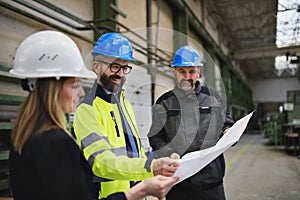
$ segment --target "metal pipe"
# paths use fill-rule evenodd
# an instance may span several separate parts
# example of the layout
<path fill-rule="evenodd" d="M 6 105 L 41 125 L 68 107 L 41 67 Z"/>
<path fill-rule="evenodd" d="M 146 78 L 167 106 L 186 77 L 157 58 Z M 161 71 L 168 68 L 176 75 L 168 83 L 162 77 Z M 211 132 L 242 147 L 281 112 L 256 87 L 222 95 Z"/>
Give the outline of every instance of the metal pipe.
<path fill-rule="evenodd" d="M 69 12 L 63 9 L 58 7 L 51 3 L 47 1 L 41 0 L 33 0 L 36 2 L 56 12 L 77 22 L 85 26 L 85 27 L 89 27 L 95 31 L 99 33 L 100 32 L 98 28 L 93 25 L 92 25 L 86 21 L 81 19 Z"/>
<path fill-rule="evenodd" d="M 97 21 L 99 22 L 111 21 L 117 24 L 138 37 L 143 40 L 148 41 L 142 37 L 114 19 L 107 19 L 101 20 L 87 21 L 83 20 L 72 14 L 52 4 L 43 0 L 33 0 L 38 3 L 50 9 L 54 10 L 54 11 L 85 26 L 79 27 L 65 20 L 58 17 L 51 13 L 47 12 L 36 6 L 25 1 L 19 0 L 12 0 L 18 3 L 39 13 L 57 21 L 76 30 L 82 31 L 89 30 L 93 30 L 100 33 L 99 29 L 111 31 L 116 31 L 106 26 L 96 26 L 90 23 Z M 95 44 L 95 41 L 92 40 L 78 34 L 72 32 L 64 28 L 34 15 L 4 2 L 0 2 L 0 5 L 11 10 L 29 18 L 39 22 L 66 33 L 74 36 L 90 43 Z M 141 45 L 136 42 L 130 41 L 139 48 L 133 48 L 137 51 L 143 54 L 143 55 L 147 55 L 147 49 Z M 166 60 L 162 57 L 150 51 L 150 55 L 155 57 L 155 61 L 157 61 L 163 64 L 168 65 Z M 169 55 L 164 53 L 163 50 L 159 51 L 169 57 Z"/>
<path fill-rule="evenodd" d="M 151 10 L 152 12 L 151 5 L 152 1 L 151 0 L 147 0 L 146 7 L 146 18 L 147 34 L 147 46 L 148 56 L 147 61 L 148 59 L 148 64 L 151 64 L 152 62 L 152 31 L 151 29 L 152 25 L 152 15 Z"/>
<path fill-rule="evenodd" d="M 159 26 L 160 12 L 161 8 L 160 10 L 161 1 L 159 0 L 157 0 L 157 11 L 156 26 L 156 31 L 155 46 L 155 54 L 157 54 L 157 51 L 158 47 L 157 49 L 158 42 Z"/>
<path fill-rule="evenodd" d="M 42 10 L 38 7 L 27 2 L 22 0 L 12 0 L 15 2 L 20 4 L 37 12 L 57 21 L 68 26 L 72 28 L 77 29 L 77 27 L 72 24 L 67 22 L 52 14 L 46 11 Z"/>
<path fill-rule="evenodd" d="M 147 0 L 146 7 L 146 12 L 147 38 L 147 54 L 148 52 L 147 59 L 148 65 L 149 63 L 147 70 L 148 70 L 148 74 L 150 74 L 151 78 L 151 104 L 152 106 L 155 102 L 155 90 L 156 72 L 156 68 L 152 65 L 153 63 L 153 58 L 152 60 L 153 55 L 152 46 L 152 28 L 151 30 L 152 24 L 152 0 Z"/>
<path fill-rule="evenodd" d="M 5 8 L 15 12 L 19 14 L 41 23 L 49 26 L 56 29 L 66 33 L 82 40 L 92 44 L 96 44 L 95 43 L 92 39 L 91 41 L 90 39 L 70 31 L 57 25 L 47 21 L 43 19 L 29 13 L 23 10 L 13 6 L 4 2 L 0 1 L 0 6 L 4 7 Z"/>
<path fill-rule="evenodd" d="M 88 39 L 78 34 L 76 34 L 63 28 L 36 16 L 29 13 L 4 2 L 0 2 L 0 5 L 8 9 L 18 13 L 29 18 L 37 21 L 41 23 L 49 26 L 56 29 L 66 33 L 70 35 L 72 35 L 85 41 L 90 43 L 95 44 L 95 41 Z M 20 3 L 20 4 L 36 11 L 38 10 L 39 13 L 44 14 L 49 17 L 52 18 L 52 16 L 42 12 L 35 7 L 31 5 L 24 3 L 24 1 L 15 0 L 15 2 Z M 60 20 L 55 17 L 54 19 L 64 24 L 69 26 L 74 29 L 79 30 L 91 30 L 91 28 L 89 27 L 76 27 L 69 23 L 64 23 L 64 21 Z M 98 26 L 97 28 L 99 31 L 99 27 L 100 28 L 111 32 L 116 31 L 107 26 Z M 145 55 L 147 54 L 138 49 L 135 50 L 137 51 Z"/>

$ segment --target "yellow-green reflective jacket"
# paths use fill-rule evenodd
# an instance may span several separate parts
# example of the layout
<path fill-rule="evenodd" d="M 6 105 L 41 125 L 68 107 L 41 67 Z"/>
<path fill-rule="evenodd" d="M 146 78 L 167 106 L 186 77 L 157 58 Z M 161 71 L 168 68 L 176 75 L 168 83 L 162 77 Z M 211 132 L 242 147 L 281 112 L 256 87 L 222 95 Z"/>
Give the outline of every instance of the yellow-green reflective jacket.
<path fill-rule="evenodd" d="M 117 192 L 124 192 L 130 188 L 130 181 L 139 181 L 153 176 L 152 167 L 152 158 L 148 159 L 141 146 L 137 129 L 136 122 L 133 110 L 129 102 L 125 97 L 123 91 L 120 95 L 120 104 L 130 127 L 136 140 L 139 155 L 135 155 L 132 159 L 126 150 L 126 140 L 124 135 L 120 113 L 116 104 L 111 102 L 107 95 L 101 87 L 94 85 L 94 87 L 77 109 L 75 114 L 74 123 L 74 129 L 77 141 L 81 146 L 85 157 L 88 161 L 94 174 L 97 178 L 96 182 L 99 182 L 100 192 L 99 198 L 107 197 L 110 194 Z"/>

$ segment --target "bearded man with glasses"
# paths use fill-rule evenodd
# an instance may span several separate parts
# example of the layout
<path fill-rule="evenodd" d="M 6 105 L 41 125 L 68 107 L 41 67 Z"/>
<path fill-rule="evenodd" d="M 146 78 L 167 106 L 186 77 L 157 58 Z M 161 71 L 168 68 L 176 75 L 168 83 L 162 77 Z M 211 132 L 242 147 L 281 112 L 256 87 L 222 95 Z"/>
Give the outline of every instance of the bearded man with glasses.
<path fill-rule="evenodd" d="M 126 79 L 126 75 L 129 74 L 132 68 L 132 67 L 127 65 L 129 61 L 120 59 L 116 59 L 105 56 L 97 55 L 94 64 L 94 69 L 96 73 L 100 74 L 100 80 L 98 84 L 100 85 L 111 93 L 114 92 L 119 92 L 124 84 Z"/>
<path fill-rule="evenodd" d="M 122 88 L 126 80 L 126 76 L 132 69 L 128 62 L 135 62 L 131 45 L 127 38 L 118 33 L 108 33 L 101 36 L 94 47 L 92 52 L 93 58 L 93 68 L 97 75 L 97 79 L 92 89 L 77 109 L 74 120 L 74 129 L 76 138 L 81 147 L 94 175 L 93 182 L 93 189 L 92 194 L 95 199 L 104 198 L 113 193 L 124 192 L 140 181 L 157 175 L 167 176 L 171 179 L 179 164 L 172 159 L 167 157 L 156 159 L 153 158 L 153 153 L 149 152 L 145 152 L 141 145 L 138 131 L 133 109 L 128 100 L 126 99 L 124 90 Z M 157 176 L 158 179 L 163 177 Z"/>

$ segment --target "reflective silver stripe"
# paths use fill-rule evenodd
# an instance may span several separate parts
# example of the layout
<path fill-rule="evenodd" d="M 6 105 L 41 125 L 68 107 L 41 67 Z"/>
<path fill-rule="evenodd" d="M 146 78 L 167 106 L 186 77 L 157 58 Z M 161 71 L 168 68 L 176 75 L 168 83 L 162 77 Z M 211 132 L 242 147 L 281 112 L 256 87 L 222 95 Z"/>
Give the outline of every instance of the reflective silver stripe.
<path fill-rule="evenodd" d="M 89 156 L 88 161 L 89 165 L 92 166 L 97 155 L 101 154 L 106 151 L 110 151 L 114 153 L 116 156 L 127 155 L 126 149 L 125 147 L 121 147 L 119 148 L 107 149 L 103 149 L 95 152 Z"/>
<path fill-rule="evenodd" d="M 151 172 L 151 164 L 154 158 L 155 157 L 151 157 L 146 160 L 144 168 L 148 171 L 146 172 Z"/>
<path fill-rule="evenodd" d="M 88 161 L 89 165 L 92 166 L 94 162 L 95 158 L 97 155 L 102 153 L 107 150 L 109 149 L 105 149 L 95 152 L 89 156 Z"/>
<path fill-rule="evenodd" d="M 98 177 L 94 175 L 93 178 L 92 182 L 94 183 L 107 182 L 113 181 L 114 180 L 104 178 Z"/>
<path fill-rule="evenodd" d="M 118 148 L 114 148 L 110 149 L 116 156 L 127 155 L 126 147 L 120 147 Z"/>
<path fill-rule="evenodd" d="M 81 144 L 82 148 L 85 148 L 95 142 L 103 139 L 104 139 L 109 145 L 110 143 L 108 139 L 109 138 L 105 136 L 101 136 L 95 133 L 92 133 L 90 134 L 81 141 Z"/>

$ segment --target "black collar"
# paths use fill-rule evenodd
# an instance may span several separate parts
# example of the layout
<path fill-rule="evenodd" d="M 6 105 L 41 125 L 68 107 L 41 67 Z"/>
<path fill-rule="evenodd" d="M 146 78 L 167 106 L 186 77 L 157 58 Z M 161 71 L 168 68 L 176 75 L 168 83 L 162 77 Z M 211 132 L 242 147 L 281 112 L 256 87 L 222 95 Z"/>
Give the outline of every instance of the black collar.
<path fill-rule="evenodd" d="M 112 94 L 107 94 L 105 90 L 98 84 L 97 87 L 95 96 L 96 96 L 106 101 L 107 102 L 111 103 L 112 101 Z"/>
<path fill-rule="evenodd" d="M 113 93 L 107 94 L 107 93 L 104 89 L 103 87 L 98 84 L 97 85 L 95 96 L 96 96 L 100 98 L 101 98 L 107 102 L 111 103 L 115 103 L 114 97 Z M 117 95 L 115 96 L 120 97 L 121 93 L 122 92 L 119 92 L 115 94 Z"/>

